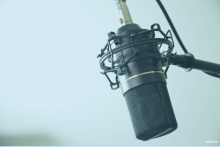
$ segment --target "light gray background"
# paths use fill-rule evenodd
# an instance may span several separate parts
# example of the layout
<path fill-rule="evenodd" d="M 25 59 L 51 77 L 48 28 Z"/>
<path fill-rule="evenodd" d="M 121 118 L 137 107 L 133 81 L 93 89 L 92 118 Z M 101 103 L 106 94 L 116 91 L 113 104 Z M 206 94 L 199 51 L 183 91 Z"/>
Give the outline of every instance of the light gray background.
<path fill-rule="evenodd" d="M 120 90 L 112 91 L 106 78 L 100 74 L 99 61 L 96 57 L 107 41 L 107 33 L 111 31 L 117 31 L 119 25 L 116 15 L 114 0 L 31 0 L 0 0 L 0 145 L 112 145 L 123 146 L 174 145 L 220 145 L 220 92 L 220 80 L 207 75 L 199 71 L 194 70 L 187 74 L 176 67 L 172 66 L 168 72 L 168 89 L 178 124 L 178 130 L 166 136 L 146 142 L 138 141 L 135 137 L 125 101 Z M 162 0 L 185 45 L 190 52 L 194 54 L 196 58 L 206 60 L 211 62 L 220 63 L 220 0 Z M 128 0 L 127 4 L 134 22 L 139 24 L 143 28 L 149 29 L 153 23 L 159 23 L 165 32 L 170 28 L 155 0 Z M 179 54 L 183 53 L 175 38 L 175 50 Z M 218 141 L 218 144 L 205 144 L 207 140 Z"/>

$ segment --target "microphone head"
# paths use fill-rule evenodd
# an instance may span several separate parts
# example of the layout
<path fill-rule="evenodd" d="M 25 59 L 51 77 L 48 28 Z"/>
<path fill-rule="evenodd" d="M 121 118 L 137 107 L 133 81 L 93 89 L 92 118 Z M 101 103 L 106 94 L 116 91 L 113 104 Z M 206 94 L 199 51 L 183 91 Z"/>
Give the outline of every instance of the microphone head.
<path fill-rule="evenodd" d="M 166 85 L 166 83 L 162 82 L 154 82 L 152 83 L 147 83 L 136 87 L 131 89 L 124 93 L 124 95 L 128 108 L 130 115 L 136 138 L 144 141 L 155 138 L 163 136 L 172 132 L 177 128 L 177 124 L 175 116 L 172 107 L 168 93 Z"/>

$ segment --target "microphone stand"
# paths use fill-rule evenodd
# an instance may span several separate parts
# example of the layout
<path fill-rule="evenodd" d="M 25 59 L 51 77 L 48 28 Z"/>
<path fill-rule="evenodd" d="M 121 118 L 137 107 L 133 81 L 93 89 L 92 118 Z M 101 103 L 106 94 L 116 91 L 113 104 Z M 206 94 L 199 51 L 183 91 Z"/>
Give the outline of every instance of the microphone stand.
<path fill-rule="evenodd" d="M 215 74 L 220 74 L 220 64 L 213 63 L 197 59 L 194 58 L 193 54 L 189 53 L 185 53 L 187 54 L 181 55 L 172 54 L 168 57 L 167 58 L 167 63 L 164 64 L 171 65 L 169 64 L 174 65 L 181 67 L 182 67 L 183 70 L 187 72 L 191 71 L 193 69 L 201 70 L 202 71 L 213 76 Z"/>
<path fill-rule="evenodd" d="M 167 61 L 164 65 L 168 67 L 167 68 L 165 72 L 165 76 L 170 64 L 180 66 L 178 67 L 182 67 L 183 70 L 187 72 L 191 71 L 193 69 L 197 69 L 202 71 L 211 76 L 215 77 L 220 78 L 220 64 L 213 63 L 196 59 L 194 58 L 193 54 L 189 53 L 184 45 L 175 28 L 166 10 L 160 0 L 156 0 L 163 13 L 176 37 L 182 49 L 185 53 L 184 55 L 180 55 L 172 54 L 168 57 L 167 56 Z"/>

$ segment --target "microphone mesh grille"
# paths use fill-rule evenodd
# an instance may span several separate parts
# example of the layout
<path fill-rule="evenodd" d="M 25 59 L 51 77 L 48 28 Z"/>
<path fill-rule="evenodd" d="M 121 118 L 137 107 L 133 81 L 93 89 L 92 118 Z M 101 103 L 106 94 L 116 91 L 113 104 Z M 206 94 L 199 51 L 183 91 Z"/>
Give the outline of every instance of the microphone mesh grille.
<path fill-rule="evenodd" d="M 149 83 L 142 85 L 136 87 L 127 91 L 124 95 L 129 111 L 133 127 L 137 138 L 141 140 L 147 140 L 152 138 L 168 129 L 169 129 L 170 125 L 169 120 L 167 115 L 162 97 L 161 97 L 157 83 L 153 83 Z M 165 133 L 168 135 L 169 131 Z M 157 136 L 158 137 L 162 135 Z"/>

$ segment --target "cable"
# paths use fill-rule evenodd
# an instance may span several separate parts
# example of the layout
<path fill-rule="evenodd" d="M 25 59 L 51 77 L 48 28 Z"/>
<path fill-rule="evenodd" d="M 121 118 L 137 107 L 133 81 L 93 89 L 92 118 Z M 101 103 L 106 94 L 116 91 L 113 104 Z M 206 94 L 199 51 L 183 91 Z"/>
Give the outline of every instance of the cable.
<path fill-rule="evenodd" d="M 167 12 L 166 11 L 166 10 L 160 0 L 156 0 L 161 9 L 167 20 L 173 32 L 179 43 L 181 47 L 185 53 L 189 53 L 188 52 L 181 40 L 181 39 L 178 34 L 169 16 Z"/>
<path fill-rule="evenodd" d="M 178 42 L 185 53 L 189 53 L 188 52 L 183 43 L 181 39 L 178 34 L 178 33 L 175 28 L 167 12 L 166 11 L 166 10 L 160 0 L 156 0 L 158 4 L 166 18 L 175 36 L 176 37 Z M 211 76 L 218 78 L 220 78 L 220 75 L 218 74 L 205 72 L 203 71 L 205 73 Z"/>

